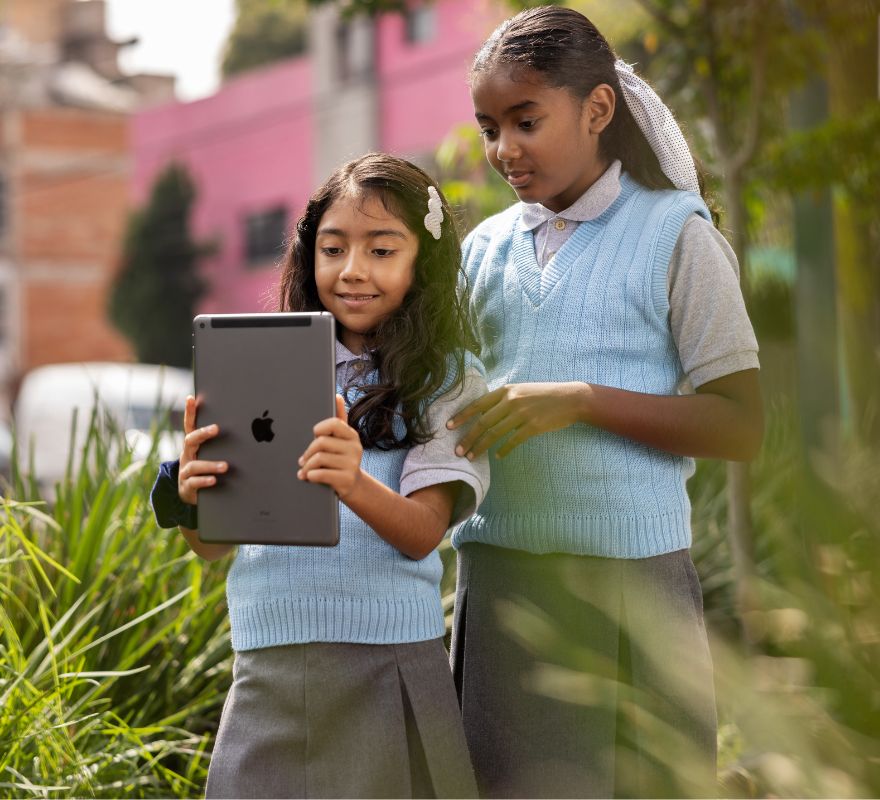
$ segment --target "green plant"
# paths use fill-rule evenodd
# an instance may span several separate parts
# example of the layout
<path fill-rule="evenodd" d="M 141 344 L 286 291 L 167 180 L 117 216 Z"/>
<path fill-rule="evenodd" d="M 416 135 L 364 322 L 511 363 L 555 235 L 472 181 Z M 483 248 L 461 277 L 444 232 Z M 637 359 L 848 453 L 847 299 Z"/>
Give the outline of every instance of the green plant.
<path fill-rule="evenodd" d="M 210 742 L 229 680 L 230 652 L 224 601 L 224 564 L 209 565 L 194 557 L 180 537 L 156 528 L 147 499 L 157 465 L 155 455 L 134 463 L 120 432 L 104 430 L 93 416 L 79 463 L 55 488 L 55 500 L 48 505 L 17 467 L 0 508 L 0 786 L 13 796 L 197 796 L 202 790 Z"/>

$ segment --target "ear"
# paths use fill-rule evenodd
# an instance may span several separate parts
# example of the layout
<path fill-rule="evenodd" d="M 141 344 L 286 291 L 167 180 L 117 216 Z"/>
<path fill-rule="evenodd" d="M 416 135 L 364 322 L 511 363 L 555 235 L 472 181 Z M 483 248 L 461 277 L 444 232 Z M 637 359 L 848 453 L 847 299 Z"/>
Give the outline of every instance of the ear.
<path fill-rule="evenodd" d="M 590 133 L 598 135 L 606 128 L 613 118 L 616 104 L 616 96 L 614 90 L 607 84 L 602 83 L 596 86 L 587 98 L 584 105 L 588 118 L 588 124 Z"/>

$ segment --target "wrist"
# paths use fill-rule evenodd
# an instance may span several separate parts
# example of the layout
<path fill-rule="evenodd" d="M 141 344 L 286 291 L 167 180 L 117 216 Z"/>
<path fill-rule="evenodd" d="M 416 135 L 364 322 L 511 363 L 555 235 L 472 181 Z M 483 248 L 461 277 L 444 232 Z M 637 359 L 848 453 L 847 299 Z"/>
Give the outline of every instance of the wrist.
<path fill-rule="evenodd" d="M 594 388 L 591 384 L 584 382 L 575 382 L 576 390 L 574 393 L 574 412 L 577 422 L 583 423 L 589 425 L 594 425 L 594 409 L 595 393 Z"/>
<path fill-rule="evenodd" d="M 359 466 L 354 475 L 353 481 L 347 491 L 343 494 L 337 492 L 339 499 L 347 504 L 357 501 L 357 497 L 364 484 L 364 474 L 361 468 Z"/>

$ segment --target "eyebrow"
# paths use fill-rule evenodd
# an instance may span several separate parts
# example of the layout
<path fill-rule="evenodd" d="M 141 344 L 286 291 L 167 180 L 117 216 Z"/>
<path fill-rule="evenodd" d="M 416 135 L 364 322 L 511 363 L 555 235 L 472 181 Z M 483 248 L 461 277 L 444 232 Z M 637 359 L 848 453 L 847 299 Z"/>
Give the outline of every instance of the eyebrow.
<path fill-rule="evenodd" d="M 367 238 L 377 238 L 383 236 L 394 236 L 405 240 L 407 238 L 404 233 L 398 230 L 390 229 L 379 229 L 367 231 Z M 344 237 L 347 235 L 344 230 L 336 228 L 322 227 L 317 231 L 317 235 L 334 235 Z"/>
<path fill-rule="evenodd" d="M 538 105 L 537 101 L 529 100 L 525 100 L 513 105 L 504 110 L 503 115 L 507 115 L 516 112 Z M 481 112 L 476 112 L 475 116 L 477 120 L 486 119 L 493 119 L 488 115 Z"/>

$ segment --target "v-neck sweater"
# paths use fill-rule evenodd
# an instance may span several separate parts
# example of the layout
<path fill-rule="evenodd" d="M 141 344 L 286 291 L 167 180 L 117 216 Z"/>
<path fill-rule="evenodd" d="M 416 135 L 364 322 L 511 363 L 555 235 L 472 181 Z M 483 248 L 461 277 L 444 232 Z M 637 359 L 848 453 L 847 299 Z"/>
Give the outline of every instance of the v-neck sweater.
<path fill-rule="evenodd" d="M 674 395 L 683 371 L 668 323 L 667 269 L 682 226 L 692 213 L 711 218 L 701 198 L 692 192 L 647 190 L 624 172 L 619 197 L 597 218 L 582 222 L 543 270 L 537 261 L 532 233 L 522 222 L 519 204 L 483 222 L 466 238 L 463 253 L 489 390 L 511 383 L 580 381 L 650 394 Z M 528 439 L 503 459 L 493 459 L 490 490 L 475 514 L 453 532 L 454 546 L 474 541 L 538 553 L 559 552 L 619 558 L 644 558 L 690 546 L 690 505 L 685 486 L 694 469 L 694 460 L 657 450 L 609 432 L 581 423 Z"/>

